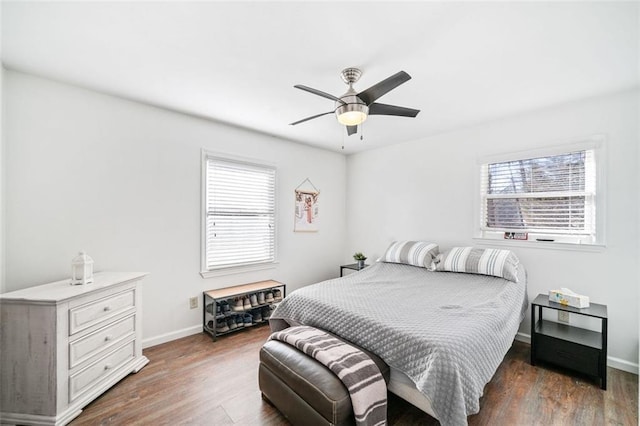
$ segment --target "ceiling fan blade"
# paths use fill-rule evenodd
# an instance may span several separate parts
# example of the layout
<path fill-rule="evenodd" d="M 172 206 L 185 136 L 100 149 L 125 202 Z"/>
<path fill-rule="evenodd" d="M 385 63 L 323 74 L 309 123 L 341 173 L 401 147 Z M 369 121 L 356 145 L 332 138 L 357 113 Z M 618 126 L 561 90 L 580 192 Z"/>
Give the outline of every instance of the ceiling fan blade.
<path fill-rule="evenodd" d="M 307 86 L 301 85 L 295 85 L 294 88 L 297 88 L 317 95 L 329 99 L 339 102 L 346 105 L 346 103 L 340 99 L 328 93 Z"/>
<path fill-rule="evenodd" d="M 289 124 L 292 125 L 296 125 L 306 121 L 311 120 L 328 114 L 332 114 L 335 112 L 333 111 L 329 111 L 305 118 L 301 120 L 291 123 Z"/>
<path fill-rule="evenodd" d="M 412 117 L 416 117 L 420 110 L 392 105 L 378 103 L 374 103 L 369 106 L 369 115 L 388 115 L 395 116 Z"/>
<path fill-rule="evenodd" d="M 350 135 L 357 133 L 357 125 L 355 126 L 349 126 L 348 124 L 347 128 L 347 132 L 348 136 L 352 136 Z"/>
<path fill-rule="evenodd" d="M 384 80 L 383 80 L 360 93 L 357 96 L 368 105 L 372 104 L 377 99 L 412 78 L 407 72 L 400 71 Z"/>

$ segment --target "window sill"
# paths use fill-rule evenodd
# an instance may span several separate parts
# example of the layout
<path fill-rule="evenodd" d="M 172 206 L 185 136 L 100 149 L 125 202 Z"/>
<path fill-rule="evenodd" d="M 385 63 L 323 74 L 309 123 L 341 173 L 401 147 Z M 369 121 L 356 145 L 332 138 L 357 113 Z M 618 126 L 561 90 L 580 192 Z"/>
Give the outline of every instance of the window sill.
<path fill-rule="evenodd" d="M 554 250 L 582 251 L 587 252 L 603 252 L 607 247 L 603 244 L 583 244 L 559 242 L 547 242 L 527 240 L 510 240 L 476 237 L 475 237 L 472 239 L 480 245 L 493 245 L 511 247 L 517 247 Z"/>
<path fill-rule="evenodd" d="M 203 278 L 210 278 L 243 273 L 262 270 L 275 269 L 280 262 L 275 262 L 233 267 L 217 269 L 218 270 L 205 271 L 201 271 L 200 274 Z"/>

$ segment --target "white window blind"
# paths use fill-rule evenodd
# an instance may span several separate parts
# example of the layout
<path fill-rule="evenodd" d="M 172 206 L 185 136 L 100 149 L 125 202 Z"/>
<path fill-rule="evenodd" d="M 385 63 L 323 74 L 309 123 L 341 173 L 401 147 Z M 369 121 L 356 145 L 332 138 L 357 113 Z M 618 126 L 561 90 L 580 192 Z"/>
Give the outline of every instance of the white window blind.
<path fill-rule="evenodd" d="M 205 190 L 206 202 L 206 215 L 205 268 L 209 271 L 224 268 L 271 262 L 275 262 L 275 168 L 211 157 L 207 157 Z"/>
<path fill-rule="evenodd" d="M 505 232 L 524 232 L 543 235 L 572 237 L 564 242 L 596 243 L 596 170 L 594 150 L 587 149 L 556 155 L 483 164 L 481 168 L 481 229 L 486 232 L 494 231 Z"/>

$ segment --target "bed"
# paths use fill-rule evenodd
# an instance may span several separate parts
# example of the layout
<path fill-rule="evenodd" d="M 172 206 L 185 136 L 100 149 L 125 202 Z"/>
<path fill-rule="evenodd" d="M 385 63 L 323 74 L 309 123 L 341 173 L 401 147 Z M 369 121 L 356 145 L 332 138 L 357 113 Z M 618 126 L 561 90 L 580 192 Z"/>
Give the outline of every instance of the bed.
<path fill-rule="evenodd" d="M 479 399 L 511 345 L 527 309 L 526 274 L 523 267 L 518 267 L 516 282 L 499 277 L 473 273 L 441 272 L 401 263 L 378 262 L 364 270 L 341 278 L 326 281 L 296 290 L 286 297 L 271 316 L 270 323 L 274 331 L 297 325 L 308 325 L 329 331 L 380 356 L 392 368 L 389 390 L 436 418 L 444 425 L 467 425 L 467 416 L 479 412 Z"/>

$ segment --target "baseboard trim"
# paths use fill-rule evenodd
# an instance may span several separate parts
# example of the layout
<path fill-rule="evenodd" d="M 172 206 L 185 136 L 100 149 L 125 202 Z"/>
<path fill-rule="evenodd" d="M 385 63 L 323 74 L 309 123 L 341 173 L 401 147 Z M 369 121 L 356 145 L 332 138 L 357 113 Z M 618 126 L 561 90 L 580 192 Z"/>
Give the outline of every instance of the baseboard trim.
<path fill-rule="evenodd" d="M 638 375 L 639 373 L 639 364 L 630 362 L 619 358 L 607 356 L 607 365 L 610 367 Z"/>
<path fill-rule="evenodd" d="M 531 344 L 531 338 L 529 334 L 521 333 L 523 332 L 518 332 L 515 337 L 515 340 L 529 344 Z"/>
<path fill-rule="evenodd" d="M 148 338 L 142 340 L 142 345 L 143 349 L 172 341 L 180 338 L 185 337 L 202 332 L 202 325 L 196 325 L 194 326 L 175 331 L 152 337 Z"/>
<path fill-rule="evenodd" d="M 608 356 L 607 359 L 607 366 L 620 370 L 639 375 L 639 364 L 627 361 L 619 358 Z M 515 337 L 515 340 L 529 344 L 531 343 L 531 337 L 529 334 L 518 332 Z"/>
<path fill-rule="evenodd" d="M 142 340 L 143 349 L 154 346 L 198 333 L 202 331 L 202 326 L 199 325 L 194 326 Z M 619 358 L 608 356 L 607 359 L 607 366 L 638 375 L 640 370 L 638 363 L 633 363 Z M 518 332 L 515 337 L 515 340 L 528 344 L 531 344 L 531 338 L 529 334 Z"/>

